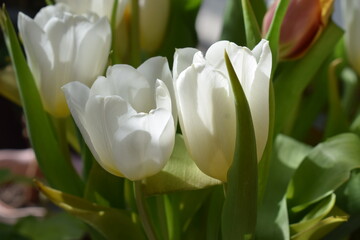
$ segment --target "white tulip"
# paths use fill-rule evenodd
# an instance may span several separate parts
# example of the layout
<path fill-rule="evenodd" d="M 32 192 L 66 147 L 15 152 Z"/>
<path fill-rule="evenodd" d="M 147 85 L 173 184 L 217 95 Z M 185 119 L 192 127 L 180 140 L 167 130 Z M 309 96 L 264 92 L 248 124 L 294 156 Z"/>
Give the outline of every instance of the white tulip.
<path fill-rule="evenodd" d="M 175 94 L 177 99 L 179 118 L 180 124 L 188 151 L 199 168 L 205 173 L 210 176 L 226 182 L 227 178 L 227 172 L 232 162 L 234 153 L 236 134 L 236 118 L 234 98 L 224 58 L 225 51 L 227 52 L 242 86 L 249 104 L 254 126 L 258 159 L 261 159 L 268 138 L 269 118 L 269 85 L 272 61 L 269 45 L 266 40 L 262 40 L 252 51 L 244 47 L 240 47 L 228 41 L 220 41 L 211 46 L 204 57 L 200 51 L 189 48 L 177 50 L 174 57 Z"/>
<path fill-rule="evenodd" d="M 172 95 L 169 90 L 173 89 L 171 73 L 166 58 L 156 57 L 148 60 L 137 69 L 127 65 L 115 65 L 108 68 L 106 77 L 99 77 L 90 89 L 84 84 L 77 82 L 69 83 L 63 87 L 72 115 L 81 132 L 84 139 L 96 159 L 103 168 L 114 175 L 123 176 L 131 180 L 139 180 L 155 174 L 162 169 L 172 153 L 175 136 L 175 125 L 172 113 Z"/>
<path fill-rule="evenodd" d="M 163 41 L 166 31 L 168 25 L 168 21 L 170 10 L 170 0 L 139 0 L 139 23 L 140 45 L 142 49 L 148 52 L 152 53 L 159 49 Z"/>
<path fill-rule="evenodd" d="M 77 14 L 84 14 L 90 12 L 96 13 L 98 16 L 102 17 L 104 16 L 108 18 L 109 22 L 111 22 L 112 16 L 113 6 L 115 1 L 113 0 L 56 0 L 57 3 L 62 3 L 68 5 L 72 12 L 73 12 Z M 122 20 L 126 6 L 128 2 L 128 0 L 118 0 L 118 3 L 116 11 L 116 21 L 118 25 Z"/>
<path fill-rule="evenodd" d="M 342 0 L 342 14 L 344 19 L 345 25 L 345 43 L 347 54 L 348 59 L 350 63 L 356 72 L 360 75 L 360 0 Z"/>
<path fill-rule="evenodd" d="M 95 14 L 89 14 L 81 16 L 75 16 L 68 12 L 66 6 L 59 4 L 42 8 L 33 20 L 20 12 L 18 19 L 18 26 L 27 57 L 28 63 L 34 77 L 44 104 L 45 109 L 54 116 L 59 117 L 67 116 L 69 112 L 61 86 L 72 81 L 79 81 L 89 85 L 101 74 L 106 66 L 111 42 L 111 33 L 110 26 L 106 18 L 99 19 Z"/>

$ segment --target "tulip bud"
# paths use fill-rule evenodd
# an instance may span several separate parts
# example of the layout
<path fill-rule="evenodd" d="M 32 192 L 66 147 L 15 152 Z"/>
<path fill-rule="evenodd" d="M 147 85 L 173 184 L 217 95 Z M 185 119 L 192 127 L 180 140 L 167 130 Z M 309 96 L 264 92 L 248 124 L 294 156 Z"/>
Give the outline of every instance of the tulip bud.
<path fill-rule="evenodd" d="M 69 83 L 63 87 L 64 92 L 73 117 L 82 134 L 85 141 L 96 159 L 105 170 L 117 176 L 123 176 L 131 180 L 139 180 L 155 174 L 161 170 L 172 153 L 175 139 L 175 127 L 173 110 L 176 114 L 176 108 L 174 109 L 172 77 L 166 58 L 156 57 L 148 60 L 137 69 L 127 65 L 115 65 L 108 68 L 106 77 L 98 77 L 90 89 L 84 84 L 77 82 Z"/>
<path fill-rule="evenodd" d="M 139 11 L 140 33 L 140 45 L 142 49 L 150 53 L 155 52 L 162 44 L 167 27 L 170 9 L 170 0 L 139 0 Z"/>
<path fill-rule="evenodd" d="M 269 85 L 272 63 L 271 51 L 267 41 L 263 40 L 251 51 L 245 47 L 241 47 L 227 41 L 221 41 L 214 44 L 209 48 L 205 56 L 200 52 L 190 48 L 180 49 L 175 52 L 173 71 L 176 75 L 175 82 L 175 93 L 178 105 L 179 121 L 187 148 L 191 156 L 199 168 L 206 174 L 225 182 L 227 181 L 227 172 L 232 163 L 234 154 L 236 134 L 236 116 L 234 98 L 224 57 L 225 50 L 227 52 L 236 72 L 248 101 L 253 122 L 256 140 L 257 156 L 260 161 L 268 138 L 269 120 Z"/>
<path fill-rule="evenodd" d="M 294 59 L 302 57 L 317 39 L 320 35 L 327 24 L 332 10 L 333 0 L 290 0 L 288 8 L 281 27 L 279 51 L 279 58 L 284 60 L 289 59 Z M 272 4 L 265 16 L 263 22 L 263 35 L 265 35 L 268 31 L 275 13 L 279 0 Z"/>
<path fill-rule="evenodd" d="M 102 73 L 107 63 L 108 55 L 110 50 L 111 36 L 110 26 L 106 18 L 99 19 L 97 15 L 89 14 L 81 16 L 73 15 L 67 11 L 66 5 L 59 4 L 42 8 L 33 20 L 20 12 L 18 18 L 18 27 L 24 46 L 29 66 L 33 75 L 43 101 L 44 107 L 49 113 L 57 117 L 64 117 L 68 115 L 69 111 L 65 101 L 64 95 L 60 88 L 65 84 L 71 81 L 79 81 L 89 85 Z"/>
<path fill-rule="evenodd" d="M 342 0 L 342 12 L 345 24 L 345 45 L 348 59 L 350 63 L 359 76 L 360 74 L 360 4 L 359 0 Z"/>

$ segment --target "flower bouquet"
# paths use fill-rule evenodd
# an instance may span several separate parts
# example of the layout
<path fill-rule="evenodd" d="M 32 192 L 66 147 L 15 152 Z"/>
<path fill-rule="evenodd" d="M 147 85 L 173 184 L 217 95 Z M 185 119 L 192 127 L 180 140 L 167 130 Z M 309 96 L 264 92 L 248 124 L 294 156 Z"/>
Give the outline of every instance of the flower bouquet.
<path fill-rule="evenodd" d="M 192 239 L 303 239 L 358 239 L 360 226 L 360 114 L 358 77 L 360 73 L 360 3 L 355 0 L 342 0 L 343 29 L 332 21 L 334 0 L 278 0 L 268 6 L 264 0 L 227 0 L 222 37 L 203 52 L 197 49 L 195 21 L 202 0 L 88 0 L 52 0 L 32 18 L 19 12 L 17 23 L 19 34 L 15 31 L 5 7 L 0 12 L 0 21 L 17 84 L 3 84 L 2 94 L 22 106 L 31 143 L 44 178 L 34 178 L 34 184 L 47 199 L 82 222 L 73 227 L 81 230 L 80 238 L 103 239 L 160 239 L 169 240 Z M 76 170 L 73 159 L 80 157 L 80 167 Z"/>

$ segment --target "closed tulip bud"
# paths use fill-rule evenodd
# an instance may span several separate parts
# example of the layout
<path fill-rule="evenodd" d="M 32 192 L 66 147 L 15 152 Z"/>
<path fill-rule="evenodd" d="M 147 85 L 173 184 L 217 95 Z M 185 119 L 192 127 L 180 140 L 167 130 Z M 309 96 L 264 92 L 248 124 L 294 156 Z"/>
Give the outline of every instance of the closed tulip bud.
<path fill-rule="evenodd" d="M 360 2 L 357 0 L 342 0 L 342 11 L 345 24 L 345 45 L 348 59 L 350 63 L 356 72 L 360 75 Z"/>
<path fill-rule="evenodd" d="M 110 26 L 106 18 L 99 19 L 97 15 L 89 14 L 81 16 L 73 15 L 65 10 L 68 10 L 64 5 L 59 4 L 42 8 L 33 20 L 20 12 L 18 19 L 18 24 L 20 35 L 23 41 L 24 46 L 29 66 L 34 77 L 41 96 L 43 101 L 44 107 L 49 113 L 57 117 L 63 117 L 68 116 L 69 112 L 63 92 L 61 90 L 61 86 L 72 81 L 79 81 L 90 86 L 97 76 L 101 74 L 106 66 L 111 42 L 111 33 Z"/>
<path fill-rule="evenodd" d="M 140 39 L 140 45 L 142 49 L 150 53 L 152 53 L 159 49 L 163 41 L 167 26 L 169 16 L 170 8 L 170 0 L 139 0 L 139 5 Z"/>
<path fill-rule="evenodd" d="M 269 85 L 272 62 L 271 52 L 267 41 L 263 40 L 251 51 L 244 47 L 240 47 L 233 43 L 226 41 L 221 41 L 214 44 L 209 48 L 204 57 L 201 52 L 191 48 L 180 49 L 176 51 L 174 58 L 175 93 L 177 100 L 179 117 L 179 121 L 188 151 L 200 170 L 210 176 L 225 182 L 227 181 L 227 172 L 233 161 L 236 135 L 236 116 L 234 98 L 224 57 L 226 51 L 235 70 L 246 96 L 249 105 L 254 127 L 258 160 L 261 159 L 268 138 L 269 120 Z"/>
<path fill-rule="evenodd" d="M 173 99 L 173 94 L 172 76 L 166 58 L 156 57 L 148 60 L 137 69 L 127 65 L 116 65 L 109 67 L 105 77 L 99 77 L 90 89 L 84 84 L 77 82 L 69 83 L 63 87 L 72 115 L 81 132 L 84 139 L 96 159 L 105 170 L 117 176 L 123 176 L 131 180 L 139 180 L 155 174 L 162 169 L 172 153 L 175 137 L 175 125 L 173 112 L 177 113 Z"/>
<path fill-rule="evenodd" d="M 116 1 L 112 0 L 56 0 L 57 3 L 62 3 L 68 5 L 72 12 L 73 12 L 77 14 L 84 14 L 90 12 L 96 13 L 98 16 L 102 17 L 104 16 L 108 18 L 109 22 L 111 22 L 114 3 Z M 124 11 L 126 7 L 128 0 L 118 0 L 118 3 L 116 11 L 116 21 L 118 25 L 122 20 L 123 18 Z"/>
<path fill-rule="evenodd" d="M 302 57 L 317 39 L 320 35 L 327 24 L 332 10 L 333 0 L 291 0 L 281 26 L 279 52 L 279 58 L 284 60 L 289 59 L 294 59 Z M 268 31 L 275 13 L 279 0 L 278 0 L 270 7 L 263 20 L 263 34 L 265 35 Z"/>

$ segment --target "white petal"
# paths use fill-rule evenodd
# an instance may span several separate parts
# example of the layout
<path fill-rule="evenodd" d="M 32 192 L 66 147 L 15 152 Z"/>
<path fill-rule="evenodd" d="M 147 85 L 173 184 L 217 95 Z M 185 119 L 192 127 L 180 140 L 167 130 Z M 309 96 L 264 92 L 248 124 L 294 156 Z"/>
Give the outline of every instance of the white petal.
<path fill-rule="evenodd" d="M 163 109 L 159 109 L 147 114 L 141 113 L 120 121 L 119 126 L 120 126 L 116 133 L 116 138 L 117 146 L 115 150 L 120 160 L 116 162 L 118 167 L 126 177 L 132 180 L 138 180 L 155 174 L 161 170 L 165 165 L 167 160 L 169 159 L 173 149 L 175 136 L 175 130 L 172 116 L 170 112 Z"/>
<path fill-rule="evenodd" d="M 57 69 L 62 67 L 55 60 L 55 54 L 51 43 L 47 36 L 33 20 L 22 14 L 19 14 L 18 24 L 21 37 L 22 37 L 29 65 L 39 89 L 45 109 L 53 115 L 61 117 L 68 115 L 68 110 L 66 104 L 65 99 L 60 87 L 67 82 L 62 80 L 64 77 L 63 73 Z"/>
<path fill-rule="evenodd" d="M 157 109 L 161 108 L 166 110 L 170 112 L 172 112 L 172 99 L 168 90 L 167 87 L 163 81 L 159 80 L 157 80 L 156 83 L 156 91 L 155 89 L 156 107 Z M 175 125 L 176 127 L 176 124 Z"/>
<path fill-rule="evenodd" d="M 176 49 L 174 56 L 173 69 L 173 78 L 176 79 L 177 79 L 181 72 L 183 71 L 191 65 L 193 61 L 193 58 L 196 52 L 198 52 L 200 51 L 194 48 L 183 48 L 181 49 Z"/>
<path fill-rule="evenodd" d="M 175 120 L 176 118 L 175 125 L 177 124 L 177 113 L 175 96 L 173 83 L 173 79 L 168 63 L 167 59 L 164 57 L 153 57 L 144 62 L 141 66 L 138 67 L 138 71 L 143 74 L 144 78 L 149 79 L 149 81 L 156 81 L 158 79 L 162 80 L 166 85 L 168 91 L 169 91 L 172 101 L 172 107 L 171 105 L 173 117 Z"/>
<path fill-rule="evenodd" d="M 256 70 L 258 65 L 256 59 L 253 55 L 251 51 L 247 48 L 238 46 L 233 43 L 230 43 L 228 48 L 227 49 L 228 54 L 237 75 L 247 98 L 249 101 L 249 96 L 252 84 L 253 84 L 254 79 Z"/>
<path fill-rule="evenodd" d="M 87 125 L 85 113 L 86 104 L 89 98 L 90 91 L 88 87 L 82 83 L 78 82 L 72 82 L 63 86 L 62 89 L 63 90 L 70 110 L 73 118 L 82 135 L 84 140 L 96 159 L 100 158 L 99 157 L 95 149 L 88 132 L 88 128 L 92 126 Z"/>
<path fill-rule="evenodd" d="M 43 29 L 44 29 L 46 24 L 48 23 L 51 18 L 62 18 L 64 14 L 65 11 L 69 11 L 70 10 L 67 5 L 61 4 L 57 4 L 53 5 L 50 5 L 43 8 L 38 12 L 34 18 L 34 21 Z"/>
<path fill-rule="evenodd" d="M 44 69 L 48 71 L 53 67 L 53 53 L 51 45 L 43 31 L 32 19 L 20 12 L 18 16 L 18 26 L 20 35 L 22 39 L 30 68 L 38 85 L 43 74 L 41 71 Z"/>
<path fill-rule="evenodd" d="M 253 122 L 255 134 L 258 161 L 260 161 L 267 142 L 268 137 L 269 125 L 269 85 L 270 81 L 269 77 L 265 75 L 262 71 L 256 71 L 255 77 L 249 97 L 249 104 Z"/>
<path fill-rule="evenodd" d="M 262 71 L 268 78 L 270 78 L 272 66 L 272 55 L 268 40 L 262 39 L 255 47 L 252 51 L 252 52 L 257 60 L 258 64 L 258 70 Z"/>
<path fill-rule="evenodd" d="M 117 168 L 118 157 L 115 153 L 117 148 L 115 134 L 119 126 L 119 122 L 122 117 L 135 114 L 134 110 L 119 96 L 107 96 L 109 97 L 97 96 L 92 97 L 91 95 L 86 105 L 85 112 L 85 116 L 88 134 L 90 138 L 93 147 L 94 155 L 101 166 L 111 173 L 118 176 L 123 176 L 121 169 Z"/>
<path fill-rule="evenodd" d="M 106 18 L 103 18 L 95 23 L 87 22 L 83 20 L 82 21 L 78 21 L 75 27 L 76 49 L 77 49 L 75 58 L 74 59 L 73 67 L 75 75 L 74 78 L 75 80 L 83 82 L 89 86 L 94 82 L 97 76 L 101 75 L 107 63 L 108 55 L 110 50 L 111 40 L 111 31 L 110 26 Z"/>
<path fill-rule="evenodd" d="M 200 169 L 205 173 L 215 178 L 226 181 L 227 170 L 231 164 L 233 157 L 235 142 L 235 106 L 228 79 L 220 72 L 209 66 L 192 66 L 182 72 L 176 82 L 176 91 L 179 113 L 179 118 L 186 145 L 192 157 Z"/>
<path fill-rule="evenodd" d="M 229 45 L 230 42 L 228 41 L 222 40 L 224 41 L 219 41 L 210 46 L 206 53 L 205 58 L 208 63 L 215 68 L 218 69 L 227 75 L 227 70 L 226 65 L 224 59 L 225 50 Z"/>
<path fill-rule="evenodd" d="M 101 81 L 96 81 L 93 86 L 91 90 L 91 95 L 97 95 L 95 94 L 106 95 L 119 95 L 126 101 L 138 112 L 143 112 L 148 113 L 150 110 L 155 108 L 155 100 L 154 96 L 155 86 L 155 80 L 151 81 L 146 78 L 135 69 L 133 67 L 126 65 L 115 65 L 108 68 L 107 73 L 107 80 Z M 105 93 L 103 89 L 108 89 Z M 110 81 L 110 83 L 106 83 L 106 81 Z"/>

